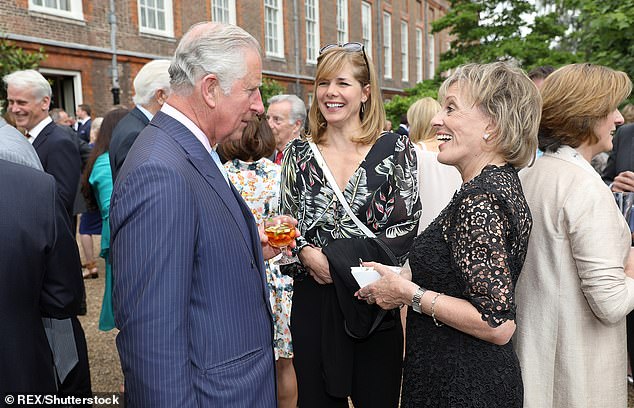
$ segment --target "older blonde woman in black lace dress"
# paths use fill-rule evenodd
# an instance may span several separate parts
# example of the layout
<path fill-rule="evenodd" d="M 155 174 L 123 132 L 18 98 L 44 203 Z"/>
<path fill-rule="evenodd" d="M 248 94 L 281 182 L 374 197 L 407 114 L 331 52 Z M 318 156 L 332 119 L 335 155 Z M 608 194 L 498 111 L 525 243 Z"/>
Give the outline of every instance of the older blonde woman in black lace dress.
<path fill-rule="evenodd" d="M 442 109 L 432 120 L 439 142 L 439 162 L 455 166 L 462 176 L 463 185 L 445 209 L 414 242 L 410 251 L 411 281 L 390 271 L 382 265 L 368 262 L 383 276 L 380 280 L 361 289 L 357 295 L 388 310 L 402 304 L 412 305 L 407 315 L 406 352 L 401 407 L 474 407 L 501 408 L 522 407 L 523 391 L 519 362 L 510 341 L 516 327 L 514 289 L 525 258 L 532 221 L 521 187 L 517 171 L 531 161 L 536 150 L 541 101 L 536 87 L 519 68 L 499 62 L 490 64 L 471 64 L 460 67 L 445 81 L 439 92 Z"/>

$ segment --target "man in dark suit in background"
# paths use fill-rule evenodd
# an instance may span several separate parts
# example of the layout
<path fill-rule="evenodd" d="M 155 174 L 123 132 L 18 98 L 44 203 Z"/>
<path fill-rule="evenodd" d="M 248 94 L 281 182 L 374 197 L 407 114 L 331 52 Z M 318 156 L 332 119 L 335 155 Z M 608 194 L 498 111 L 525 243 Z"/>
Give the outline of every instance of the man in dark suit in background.
<path fill-rule="evenodd" d="M 256 40 L 241 28 L 227 24 L 198 23 L 182 37 L 169 70 L 172 94 L 134 143 L 117 177 L 112 197 L 110 211 L 114 284 L 113 297 L 116 324 L 119 329 L 117 344 L 125 380 L 126 405 L 137 407 L 276 407 L 274 356 L 272 346 L 272 319 L 263 259 L 275 255 L 260 235 L 249 208 L 228 179 L 213 146 L 232 136 L 239 136 L 251 119 L 264 111 L 259 88 L 262 82 L 260 47 Z"/>
<path fill-rule="evenodd" d="M 37 152 L 44 170 L 55 178 L 57 191 L 67 215 L 69 224 L 74 233 L 71 223 L 74 201 L 80 174 L 80 155 L 76 144 L 66 132 L 51 120 L 49 110 L 52 91 L 48 81 L 36 70 L 23 70 L 6 75 L 3 79 L 7 86 L 8 110 L 17 125 L 27 130 L 27 137 Z M 71 348 L 76 351 L 72 359 L 77 360 L 70 371 L 65 363 L 57 365 L 60 384 L 59 395 L 92 396 L 87 349 L 84 332 L 76 315 L 67 320 L 60 320 L 51 315 L 51 337 L 72 327 L 72 343 L 63 349 Z M 66 271 L 81 277 L 81 267 L 78 271 L 72 270 Z M 70 339 L 63 338 L 58 341 L 64 342 Z"/>
<path fill-rule="evenodd" d="M 603 181 L 610 185 L 613 192 L 634 192 L 634 123 L 622 125 L 618 128 L 613 139 L 613 149 L 610 153 L 607 164 L 602 174 Z"/>
<path fill-rule="evenodd" d="M 393 132 L 406 136 L 410 135 L 409 134 L 409 126 L 406 113 L 405 113 L 401 115 L 399 127 Z"/>
<path fill-rule="evenodd" d="M 143 66 L 135 78 L 133 84 L 135 92 L 134 101 L 136 105 L 117 125 L 113 131 L 109 149 L 109 157 L 114 181 L 132 145 L 141 131 L 145 128 L 154 115 L 158 112 L 162 105 L 169 95 L 170 91 L 170 79 L 168 69 L 170 64 L 170 60 L 154 60 Z"/>
<path fill-rule="evenodd" d="M 90 142 L 91 120 L 91 109 L 90 105 L 86 104 L 80 104 L 76 109 L 76 116 L 75 129 L 80 139 L 81 139 L 88 143 Z"/>
<path fill-rule="evenodd" d="M 69 228 L 66 212 L 56 191 L 56 186 L 54 178 L 40 170 L 0 159 L 0 213 L 2 217 L 0 224 L 0 320 L 3 334 L 0 338 L 0 397 L 4 402 L 4 395 L 20 393 L 33 394 L 55 394 L 57 390 L 55 365 L 43 324 L 51 318 L 66 319 L 76 315 L 83 290 L 83 281 L 80 275 L 81 267 L 76 242 Z M 5 151 L 0 140 L 0 155 Z M 22 160 L 32 160 L 25 156 Z"/>

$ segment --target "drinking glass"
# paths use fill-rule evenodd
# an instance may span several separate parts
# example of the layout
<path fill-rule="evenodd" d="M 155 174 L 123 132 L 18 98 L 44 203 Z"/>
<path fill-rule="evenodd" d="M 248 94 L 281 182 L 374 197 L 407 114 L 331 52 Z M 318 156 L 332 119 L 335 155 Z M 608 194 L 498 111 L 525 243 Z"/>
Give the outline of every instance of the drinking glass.
<path fill-rule="evenodd" d="M 286 252 L 289 245 L 292 243 L 296 236 L 295 226 L 285 221 L 284 217 L 272 217 L 264 220 L 264 231 L 268 238 L 268 242 L 270 246 L 281 249 L 281 255 L 278 259 L 269 261 L 273 265 L 286 265 L 297 261 L 297 257 L 289 257 Z"/>

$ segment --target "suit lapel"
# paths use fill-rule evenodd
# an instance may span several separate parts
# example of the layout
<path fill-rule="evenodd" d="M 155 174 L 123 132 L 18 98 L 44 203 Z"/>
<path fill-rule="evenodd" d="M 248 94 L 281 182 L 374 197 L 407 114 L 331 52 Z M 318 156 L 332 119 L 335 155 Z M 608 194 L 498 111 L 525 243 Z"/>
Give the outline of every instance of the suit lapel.
<path fill-rule="evenodd" d="M 45 126 L 42 130 L 38 135 L 33 143 L 33 146 L 36 150 L 47 140 L 48 136 L 52 129 L 52 126 L 56 126 L 54 122 L 52 122 Z"/>
<path fill-rule="evenodd" d="M 207 182 L 217 193 L 231 214 L 245 242 L 252 253 L 256 253 L 253 247 L 249 229 L 243 227 L 248 227 L 248 223 L 241 210 L 241 199 L 237 200 L 218 167 L 198 139 L 182 124 L 159 110 L 153 119 L 151 123 L 165 130 L 167 134 L 173 137 L 183 148 L 187 154 L 189 160 Z M 248 214 L 252 217 L 251 213 Z"/>

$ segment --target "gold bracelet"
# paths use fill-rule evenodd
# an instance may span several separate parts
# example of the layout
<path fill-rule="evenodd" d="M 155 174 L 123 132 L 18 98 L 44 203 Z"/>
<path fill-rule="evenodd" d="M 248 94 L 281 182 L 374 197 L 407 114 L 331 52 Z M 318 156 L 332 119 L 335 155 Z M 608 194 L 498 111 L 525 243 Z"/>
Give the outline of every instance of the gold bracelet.
<path fill-rule="evenodd" d="M 444 295 L 444 293 L 437 293 L 433 299 L 431 303 L 431 316 L 434 322 L 437 327 L 442 327 L 444 324 L 437 321 L 435 314 L 435 305 L 438 298 L 442 295 Z"/>

